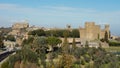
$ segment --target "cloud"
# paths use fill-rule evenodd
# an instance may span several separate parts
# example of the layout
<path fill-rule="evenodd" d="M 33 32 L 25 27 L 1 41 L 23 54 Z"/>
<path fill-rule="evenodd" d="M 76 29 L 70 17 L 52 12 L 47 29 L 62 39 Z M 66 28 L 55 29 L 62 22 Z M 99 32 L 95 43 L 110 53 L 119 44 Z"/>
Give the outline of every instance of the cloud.
<path fill-rule="evenodd" d="M 120 15 L 120 11 L 105 12 L 103 11 L 104 12 L 95 9 L 89 8 L 78 8 L 74 7 L 60 6 L 41 6 L 36 8 L 28 7 L 23 6 L 15 4 L 6 4 L 2 3 L 1 5 L 0 3 L 0 10 L 3 11 L 4 10 L 5 11 L 9 11 L 11 13 L 18 13 L 23 14 L 38 15 L 43 15 L 58 16 L 68 16 L 66 15 L 71 16 L 77 16 L 75 17 L 80 16 L 92 16 L 96 17 L 103 16 L 103 17 L 112 16 Z"/>
<path fill-rule="evenodd" d="M 70 16 L 77 15 L 79 14 L 79 15 L 84 12 L 84 13 L 87 12 L 95 12 L 95 10 L 91 9 L 80 8 L 76 8 L 63 6 L 42 6 L 37 8 L 33 8 L 29 7 L 31 8 L 27 7 L 24 7 L 20 5 L 12 4 L 0 4 L 0 10 L 4 10 L 9 11 L 15 13 L 31 14 L 38 15 L 42 15 L 40 14 L 44 15 L 42 14 L 47 15 L 54 15 L 57 16 L 55 15 L 60 16 L 64 15 L 62 16 L 68 15 L 72 15 Z"/>
<path fill-rule="evenodd" d="M 65 6 L 49 6 L 47 5 L 43 6 L 39 6 L 35 8 L 31 7 L 24 6 L 16 4 L 6 4 L 2 3 L 1 5 L 0 3 L 0 9 L 1 13 L 0 14 L 3 19 L 4 17 L 4 19 L 0 21 L 5 22 L 4 25 L 6 25 L 6 22 L 11 21 L 15 21 L 19 20 L 18 21 L 22 19 L 23 21 L 23 19 L 27 19 L 31 21 L 31 23 L 35 25 L 36 24 L 49 25 L 53 26 L 52 25 L 64 26 L 63 25 L 59 25 L 56 23 L 68 24 L 70 23 L 72 25 L 78 26 L 82 24 L 84 24 L 85 21 L 94 21 L 101 24 L 109 23 L 109 24 L 113 26 L 111 27 L 113 32 L 115 31 L 115 28 L 119 27 L 118 25 L 120 25 L 119 22 L 120 14 L 120 10 L 116 11 L 102 11 L 98 9 L 86 8 L 71 7 Z M 3 21 L 6 20 L 8 21 Z M 117 25 L 115 25 L 116 23 Z M 37 23 L 34 23 L 35 22 Z"/>
<path fill-rule="evenodd" d="M 63 18 L 67 18 L 71 19 L 78 20 L 81 18 L 82 19 L 94 20 L 98 19 L 96 20 L 107 19 L 114 19 L 115 17 L 118 18 L 120 14 L 120 11 L 113 11 L 105 12 L 90 8 L 78 8 L 74 7 L 60 6 L 42 6 L 35 8 L 31 7 L 27 7 L 15 4 L 6 4 L 2 3 L 1 5 L 0 3 L 0 11 L 3 13 L 0 15 L 4 14 L 2 15 L 8 14 L 8 16 L 10 16 L 14 18 L 14 17 L 18 16 L 22 16 L 31 17 L 32 19 L 32 15 L 34 17 L 38 17 L 42 18 L 46 17 L 47 18 L 52 18 L 56 19 L 54 18 L 60 18 L 58 17 Z"/>
<path fill-rule="evenodd" d="M 10 11 L 10 8 L 16 8 L 18 6 L 14 4 L 0 4 L 0 9 L 3 10 L 9 9 Z"/>

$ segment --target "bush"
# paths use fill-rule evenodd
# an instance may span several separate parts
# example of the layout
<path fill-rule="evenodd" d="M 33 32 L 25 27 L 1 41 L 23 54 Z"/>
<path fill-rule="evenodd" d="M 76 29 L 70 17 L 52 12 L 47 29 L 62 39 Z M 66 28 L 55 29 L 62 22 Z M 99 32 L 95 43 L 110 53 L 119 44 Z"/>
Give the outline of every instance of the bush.
<path fill-rule="evenodd" d="M 102 42 L 106 41 L 102 38 L 102 39 L 99 40 Z"/>
<path fill-rule="evenodd" d="M 28 35 L 32 35 L 35 36 L 36 35 L 41 36 L 45 36 L 45 31 L 41 29 L 37 29 L 39 30 L 35 30 L 28 32 Z"/>
<path fill-rule="evenodd" d="M 60 37 L 64 37 L 64 33 L 68 32 L 66 33 L 68 33 L 68 37 L 72 37 L 79 38 L 80 37 L 79 32 L 79 30 L 78 29 L 74 29 L 71 31 L 65 29 L 63 30 L 53 30 L 45 31 L 46 36 L 51 36 Z"/>
<path fill-rule="evenodd" d="M 15 37 L 12 35 L 8 35 L 6 38 L 7 40 L 12 41 L 16 41 Z"/>
<path fill-rule="evenodd" d="M 120 42 L 114 42 L 110 41 L 108 42 L 110 46 L 120 46 Z"/>
<path fill-rule="evenodd" d="M 1 64 L 1 68 L 9 68 L 9 63 L 10 62 L 6 61 L 5 62 Z"/>

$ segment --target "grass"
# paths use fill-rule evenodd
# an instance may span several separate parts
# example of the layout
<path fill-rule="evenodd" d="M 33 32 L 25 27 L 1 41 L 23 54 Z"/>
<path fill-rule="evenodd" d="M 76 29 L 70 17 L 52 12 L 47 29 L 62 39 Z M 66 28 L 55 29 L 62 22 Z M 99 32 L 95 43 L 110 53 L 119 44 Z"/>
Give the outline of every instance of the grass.
<path fill-rule="evenodd" d="M 106 51 L 111 52 L 111 51 L 116 52 L 120 52 L 120 46 L 110 46 L 109 48 L 105 48 Z"/>

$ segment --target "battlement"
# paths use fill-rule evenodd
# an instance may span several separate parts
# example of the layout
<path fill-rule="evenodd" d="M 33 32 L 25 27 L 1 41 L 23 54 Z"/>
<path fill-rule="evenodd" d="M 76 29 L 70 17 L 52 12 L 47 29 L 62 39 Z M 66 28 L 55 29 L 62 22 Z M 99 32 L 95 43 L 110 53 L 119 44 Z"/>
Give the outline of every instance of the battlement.
<path fill-rule="evenodd" d="M 105 33 L 107 30 L 109 36 L 109 26 L 110 25 L 106 24 L 104 29 L 102 30 L 100 25 L 96 25 L 95 22 L 85 22 L 85 27 L 84 28 L 80 28 L 79 32 L 80 30 L 80 37 L 81 39 L 92 40 L 98 39 L 98 35 L 99 36 L 101 36 L 99 38 L 104 38 Z"/>

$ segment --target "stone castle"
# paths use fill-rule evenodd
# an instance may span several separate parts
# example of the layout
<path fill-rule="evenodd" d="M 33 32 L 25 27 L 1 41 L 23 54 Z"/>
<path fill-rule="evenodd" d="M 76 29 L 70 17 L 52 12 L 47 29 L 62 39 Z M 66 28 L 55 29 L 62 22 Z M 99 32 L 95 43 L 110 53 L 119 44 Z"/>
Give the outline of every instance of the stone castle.
<path fill-rule="evenodd" d="M 29 24 L 26 22 L 20 22 L 16 23 L 12 25 L 12 29 L 20 29 L 29 27 Z"/>
<path fill-rule="evenodd" d="M 88 41 L 93 40 L 100 39 L 104 38 L 105 34 L 105 32 L 107 32 L 109 37 L 109 26 L 110 25 L 106 24 L 104 30 L 103 28 L 102 30 L 100 25 L 96 25 L 95 22 L 87 22 L 86 21 L 85 26 L 86 27 L 82 28 L 79 29 L 80 33 L 80 38 L 83 40 L 87 40 Z"/>
<path fill-rule="evenodd" d="M 8 34 L 15 35 L 21 34 L 21 30 L 25 28 L 28 28 L 29 26 L 30 25 L 26 22 L 16 22 L 16 23 L 12 25 L 12 31 Z"/>
<path fill-rule="evenodd" d="M 19 45 L 23 44 L 22 43 L 22 39 L 20 38 L 25 37 L 26 37 L 26 28 L 30 27 L 29 26 L 29 23 L 25 21 L 26 22 L 14 22 L 16 23 L 12 25 L 12 31 L 8 34 L 10 35 L 14 35 L 16 39 L 16 43 Z"/>
<path fill-rule="evenodd" d="M 84 28 L 79 28 L 80 36 L 81 37 L 77 39 L 79 39 L 79 42 L 81 42 L 85 43 L 85 41 L 89 41 L 98 39 L 99 36 L 99 40 L 100 39 L 104 38 L 105 34 L 105 32 L 107 32 L 109 37 L 109 25 L 106 24 L 104 30 L 103 28 L 102 30 L 100 25 L 96 25 L 95 22 L 87 22 L 86 21 L 85 26 Z M 27 33 L 29 33 L 27 32 L 35 29 L 33 29 L 34 27 L 31 29 L 31 27 L 29 27 L 29 23 L 27 22 L 18 22 L 12 25 L 12 31 L 8 34 L 13 35 L 15 36 L 17 41 L 16 41 L 20 46 L 22 42 L 22 39 L 19 38 L 23 37 L 21 38 L 27 38 L 28 37 Z M 70 32 L 72 29 L 70 25 L 67 25 L 67 28 Z"/>

